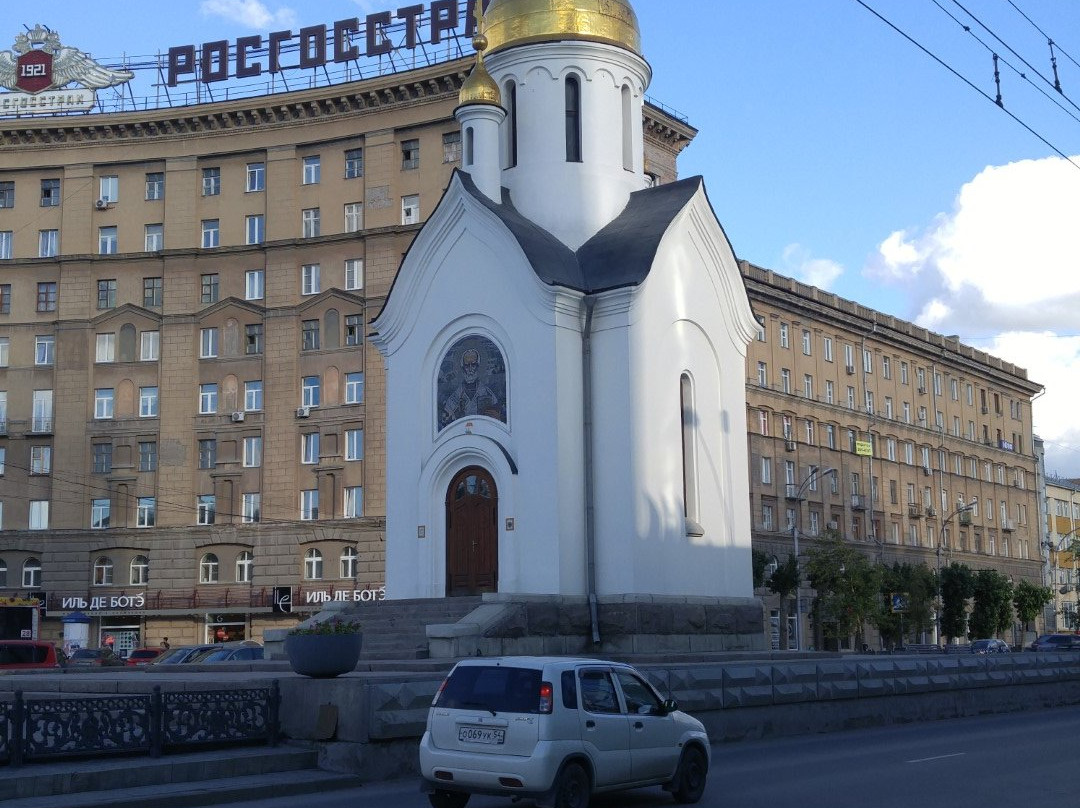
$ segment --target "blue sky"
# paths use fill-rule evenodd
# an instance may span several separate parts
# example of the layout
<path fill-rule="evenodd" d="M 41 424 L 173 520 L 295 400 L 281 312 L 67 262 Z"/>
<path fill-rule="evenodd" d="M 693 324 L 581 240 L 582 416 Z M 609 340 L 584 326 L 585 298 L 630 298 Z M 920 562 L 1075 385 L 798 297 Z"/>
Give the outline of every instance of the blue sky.
<path fill-rule="evenodd" d="M 704 175 L 711 200 L 738 256 L 946 334 L 1026 368 L 1047 390 L 1035 404 L 1035 429 L 1048 442 L 1048 471 L 1080 477 L 1080 425 L 1073 416 L 1080 379 L 1080 157 L 1071 165 L 1054 153 L 1080 154 L 1080 2 L 1066 0 L 862 0 L 967 79 L 974 89 L 854 0 L 636 0 L 646 57 L 655 72 L 650 97 L 684 114 L 701 133 L 681 158 L 681 173 Z M 42 22 L 60 33 L 64 42 L 104 60 L 165 52 L 172 46 L 325 23 L 403 5 L 376 0 L 176 0 L 168 4 L 129 0 L 39 0 L 31 6 L 5 10 L 0 49 L 8 49 L 22 26 Z M 1062 95 L 1035 74 L 1053 78 L 1047 39 L 1020 11 L 1055 41 Z M 1003 103 L 1019 122 L 989 100 L 996 94 L 991 49 L 999 52 Z"/>

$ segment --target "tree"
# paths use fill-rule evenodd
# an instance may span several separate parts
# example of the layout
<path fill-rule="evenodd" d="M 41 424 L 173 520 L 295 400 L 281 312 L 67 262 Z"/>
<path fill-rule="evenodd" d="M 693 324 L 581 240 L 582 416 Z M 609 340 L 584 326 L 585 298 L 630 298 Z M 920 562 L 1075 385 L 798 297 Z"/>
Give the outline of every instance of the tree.
<path fill-rule="evenodd" d="M 752 556 L 753 588 L 757 589 L 765 586 L 765 573 L 771 558 L 766 552 L 756 549 L 752 549 Z"/>
<path fill-rule="evenodd" d="M 788 560 L 783 564 L 778 566 L 770 577 L 767 583 L 768 588 L 779 597 L 780 605 L 780 621 L 781 649 L 789 649 L 788 634 L 788 604 L 793 595 L 797 595 L 800 584 L 800 572 L 797 559 L 794 555 L 789 555 Z"/>
<path fill-rule="evenodd" d="M 1040 586 L 1023 579 L 1015 588 L 1013 596 L 1013 603 L 1018 618 L 1022 623 L 1024 631 L 1030 630 L 1030 624 L 1047 604 L 1053 600 L 1053 592 L 1050 587 Z"/>
<path fill-rule="evenodd" d="M 972 613 L 969 622 L 968 639 L 995 637 L 1009 628 L 1013 621 L 1012 602 L 1013 586 L 1006 576 L 993 569 L 981 569 L 974 576 Z"/>
<path fill-rule="evenodd" d="M 892 567 L 881 567 L 882 580 L 880 608 L 873 617 L 873 621 L 885 642 L 893 644 L 903 644 L 904 635 L 915 636 L 931 628 L 933 621 L 933 601 L 936 595 L 936 586 L 934 574 L 925 564 L 916 565 L 895 563 Z M 902 613 L 893 612 L 891 598 L 892 594 L 904 594 L 906 603 L 906 611 Z"/>
<path fill-rule="evenodd" d="M 815 610 L 824 627 L 825 636 L 839 640 L 855 634 L 857 647 L 862 644 L 864 623 L 879 609 L 880 596 L 881 568 L 875 565 L 861 552 L 838 538 L 826 538 L 808 553 L 807 571 L 811 585 L 816 591 Z"/>
<path fill-rule="evenodd" d="M 942 601 L 940 621 L 940 629 L 947 642 L 953 638 L 965 636 L 967 631 L 967 600 L 974 595 L 974 580 L 970 568 L 963 564 L 954 562 L 940 571 L 940 589 Z"/>

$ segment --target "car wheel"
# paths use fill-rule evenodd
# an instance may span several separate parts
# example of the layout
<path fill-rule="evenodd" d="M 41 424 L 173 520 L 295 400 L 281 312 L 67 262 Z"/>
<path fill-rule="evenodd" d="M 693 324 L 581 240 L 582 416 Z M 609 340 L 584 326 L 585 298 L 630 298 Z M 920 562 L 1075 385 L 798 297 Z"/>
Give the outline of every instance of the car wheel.
<path fill-rule="evenodd" d="M 454 792 L 443 790 L 436 790 L 428 795 L 432 808 L 464 808 L 470 799 L 469 793 Z"/>
<path fill-rule="evenodd" d="M 570 763 L 561 772 L 556 783 L 554 804 L 555 808 L 588 808 L 591 788 L 589 776 L 582 766 L 576 763 Z"/>
<path fill-rule="evenodd" d="M 704 753 L 696 746 L 691 746 L 684 751 L 675 776 L 675 787 L 672 793 L 676 802 L 683 804 L 697 803 L 701 798 L 705 789 L 708 766 L 707 759 Z"/>

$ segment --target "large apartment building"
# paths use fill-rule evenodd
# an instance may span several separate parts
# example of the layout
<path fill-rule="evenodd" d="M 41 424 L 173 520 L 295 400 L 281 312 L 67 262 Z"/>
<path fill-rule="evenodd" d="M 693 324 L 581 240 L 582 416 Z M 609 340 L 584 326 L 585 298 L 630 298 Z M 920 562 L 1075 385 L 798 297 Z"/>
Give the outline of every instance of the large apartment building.
<path fill-rule="evenodd" d="M 380 311 L 404 254 L 461 161 L 462 139 L 453 112 L 473 59 L 466 58 L 361 81 L 232 101 L 108 114 L 6 119 L 0 146 L 0 595 L 37 594 L 48 602 L 41 634 L 50 638 L 80 637 L 96 646 L 109 633 L 120 650 L 148 642 L 260 637 L 264 628 L 295 620 L 282 612 L 316 609 L 328 599 L 368 600 L 383 597 L 386 480 L 383 360 L 366 343 L 368 323 Z M 686 122 L 654 106 L 645 106 L 646 168 L 658 184 L 676 180 L 676 156 L 696 133 Z"/>
<path fill-rule="evenodd" d="M 1080 545 L 1080 481 L 1052 477 L 1045 480 L 1047 514 L 1046 535 L 1042 550 L 1047 563 L 1046 584 L 1053 590 L 1054 600 L 1048 611 L 1047 627 L 1056 630 L 1075 630 L 1080 627 L 1080 581 L 1078 577 L 1076 548 Z"/>
<path fill-rule="evenodd" d="M 828 530 L 860 546 L 876 560 L 886 563 L 925 563 L 932 569 L 956 561 L 975 568 L 993 567 L 1016 580 L 1042 581 L 1041 527 L 1030 401 L 1043 388 L 1028 379 L 1026 371 L 964 344 L 743 261 L 743 276 L 760 328 L 747 353 L 747 382 L 753 545 L 783 563 L 793 552 L 797 529 L 801 556 Z M 810 588 L 803 587 L 801 636 L 813 637 L 807 618 Z M 764 593 L 775 623 L 781 611 L 775 597 Z"/>

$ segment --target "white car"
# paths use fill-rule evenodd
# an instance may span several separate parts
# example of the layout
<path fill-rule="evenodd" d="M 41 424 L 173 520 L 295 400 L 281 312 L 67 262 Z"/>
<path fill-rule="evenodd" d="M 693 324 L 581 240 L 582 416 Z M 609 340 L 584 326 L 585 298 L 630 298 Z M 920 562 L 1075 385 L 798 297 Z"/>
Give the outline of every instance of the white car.
<path fill-rule="evenodd" d="M 434 808 L 464 808 L 471 794 L 529 797 L 544 808 L 586 808 L 593 793 L 660 785 L 680 803 L 696 803 L 703 794 L 710 761 L 710 744 L 702 722 L 678 710 L 675 701 L 662 698 L 644 676 L 627 664 L 586 659 L 550 657 L 471 658 L 458 663 L 443 682 L 433 702 L 419 750 L 422 785 Z"/>

